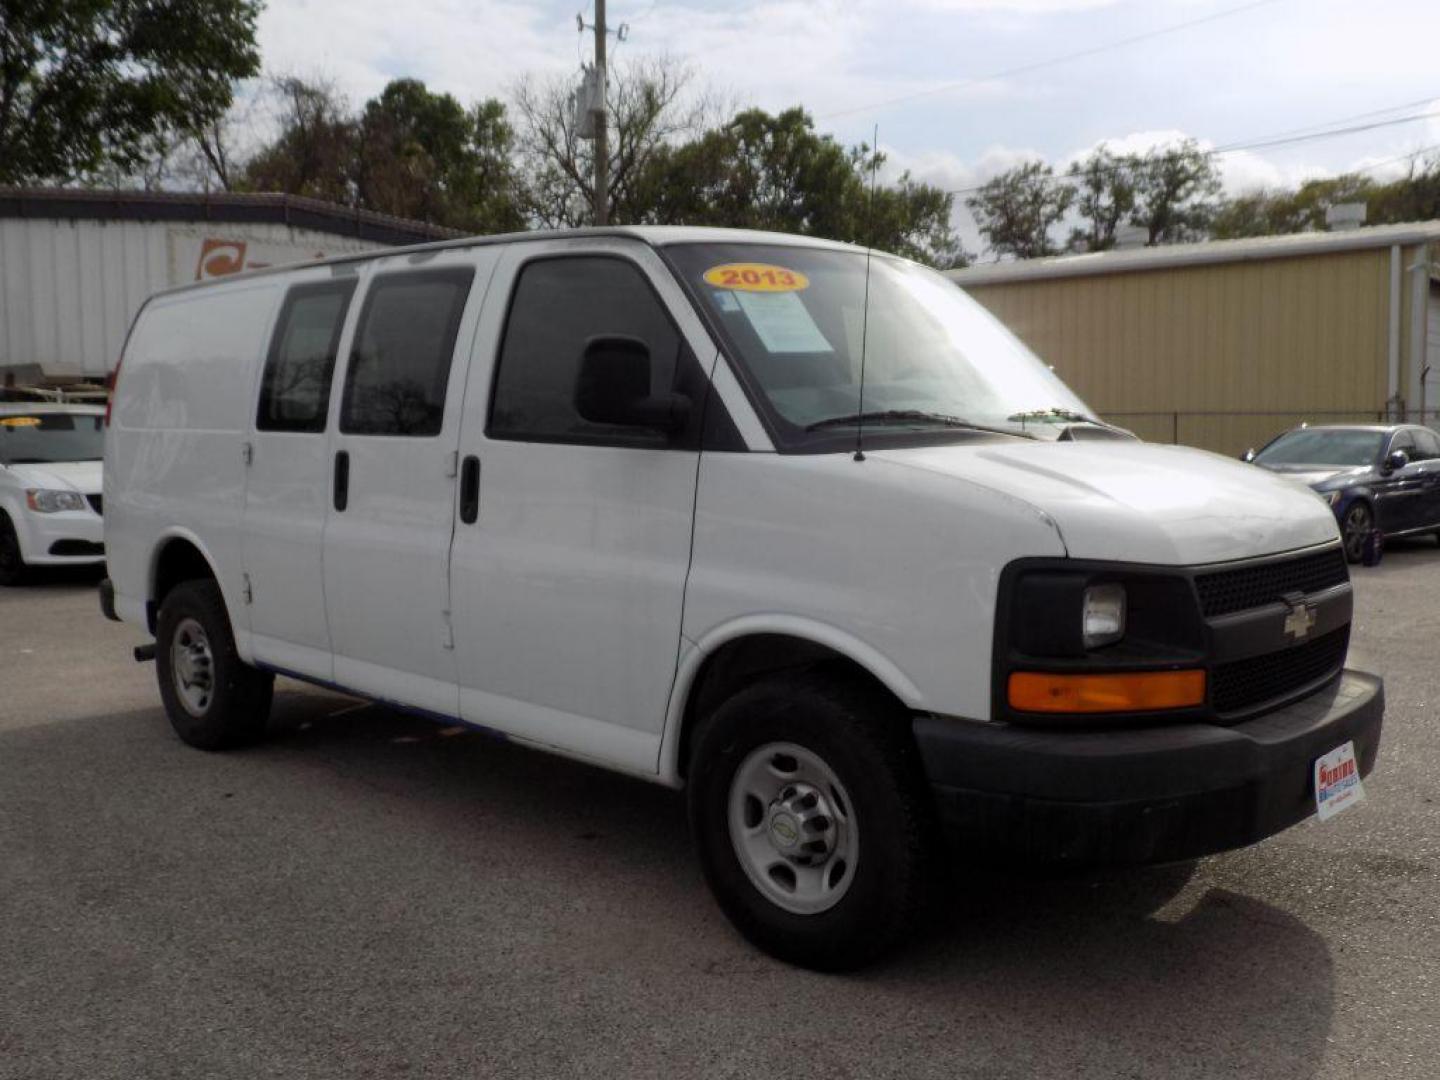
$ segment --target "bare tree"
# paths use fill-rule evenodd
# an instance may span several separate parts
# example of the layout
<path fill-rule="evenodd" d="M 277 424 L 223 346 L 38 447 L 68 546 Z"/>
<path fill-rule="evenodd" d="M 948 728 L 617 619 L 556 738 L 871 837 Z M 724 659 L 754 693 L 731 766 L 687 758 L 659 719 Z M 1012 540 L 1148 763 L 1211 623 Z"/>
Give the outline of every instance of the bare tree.
<path fill-rule="evenodd" d="M 358 139 L 357 122 L 353 112 L 331 81 L 293 76 L 273 78 L 270 93 L 277 103 L 279 136 L 247 161 L 244 171 L 244 184 L 253 189 L 304 195 L 346 205 L 355 204 L 354 176 Z"/>
<path fill-rule="evenodd" d="M 700 132 L 718 107 L 703 95 L 692 95 L 693 70 L 673 59 L 661 56 L 612 66 L 606 96 L 609 138 L 610 218 L 615 223 L 636 222 L 645 212 L 639 188 L 645 169 L 658 150 L 676 138 Z M 513 96 L 520 123 L 518 147 L 525 174 L 529 215 L 544 227 L 573 227 L 589 223 L 593 217 L 594 141 L 579 138 L 570 79 L 538 80 L 526 77 L 515 87 Z"/>

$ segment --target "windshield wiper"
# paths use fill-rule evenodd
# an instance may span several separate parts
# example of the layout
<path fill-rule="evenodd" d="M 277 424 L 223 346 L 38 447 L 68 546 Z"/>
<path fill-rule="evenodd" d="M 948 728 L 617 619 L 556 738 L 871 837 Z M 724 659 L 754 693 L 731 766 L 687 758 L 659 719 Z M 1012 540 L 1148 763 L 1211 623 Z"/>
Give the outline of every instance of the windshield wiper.
<path fill-rule="evenodd" d="M 1071 410 L 1055 407 L 1030 410 L 1016 413 L 1007 417 L 1007 421 L 1023 423 L 1027 421 L 1069 423 L 1088 423 L 1104 427 L 1113 426 L 1097 418 Z"/>
<path fill-rule="evenodd" d="M 826 418 L 807 425 L 804 430 L 809 432 L 831 427 L 864 424 L 909 423 L 923 423 L 955 428 L 1013 434 L 973 423 L 963 418 L 920 410 L 906 409 L 902 410 L 883 410 L 845 415 Z"/>

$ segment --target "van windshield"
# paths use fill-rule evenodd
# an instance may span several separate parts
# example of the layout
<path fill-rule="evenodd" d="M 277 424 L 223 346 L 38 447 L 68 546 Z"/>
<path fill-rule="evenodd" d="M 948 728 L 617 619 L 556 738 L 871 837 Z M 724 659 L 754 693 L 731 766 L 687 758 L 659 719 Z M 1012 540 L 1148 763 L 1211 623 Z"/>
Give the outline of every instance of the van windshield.
<path fill-rule="evenodd" d="M 103 417 L 99 415 L 54 413 L 8 414 L 0 413 L 0 464 L 6 465 L 58 463 L 99 460 L 103 458 L 104 440 Z"/>
<path fill-rule="evenodd" d="M 865 253 L 779 245 L 741 244 L 693 244 L 664 248 L 690 293 L 698 298 L 769 417 L 770 427 L 787 449 L 835 450 L 853 441 L 862 414 L 867 446 L 924 437 L 923 441 L 971 438 L 975 429 L 1053 438 L 1034 418 L 1040 415 L 1088 416 L 1089 408 L 1005 327 L 960 289 L 935 272 L 895 258 L 877 255 L 871 258 L 867 302 Z M 862 338 L 864 342 L 864 392 L 861 400 Z"/>

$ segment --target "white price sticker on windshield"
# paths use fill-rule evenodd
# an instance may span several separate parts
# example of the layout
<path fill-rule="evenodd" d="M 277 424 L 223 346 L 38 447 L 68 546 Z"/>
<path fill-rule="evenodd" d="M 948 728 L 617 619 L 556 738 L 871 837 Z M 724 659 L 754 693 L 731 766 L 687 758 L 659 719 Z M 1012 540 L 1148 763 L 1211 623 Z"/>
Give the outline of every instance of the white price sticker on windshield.
<path fill-rule="evenodd" d="M 765 348 L 769 353 L 828 353 L 834 350 L 795 292 L 738 292 L 733 294 Z"/>
<path fill-rule="evenodd" d="M 1365 796 L 1353 742 L 1347 742 L 1336 749 L 1316 760 L 1314 767 L 1314 780 L 1318 818 L 1323 821 L 1365 800 Z"/>

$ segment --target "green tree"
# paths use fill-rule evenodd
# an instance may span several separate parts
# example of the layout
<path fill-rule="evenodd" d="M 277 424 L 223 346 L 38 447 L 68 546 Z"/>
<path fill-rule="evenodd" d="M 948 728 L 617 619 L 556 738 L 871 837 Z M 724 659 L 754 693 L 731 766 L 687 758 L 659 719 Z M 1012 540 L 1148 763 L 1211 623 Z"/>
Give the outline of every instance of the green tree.
<path fill-rule="evenodd" d="M 491 233 L 518 229 L 524 224 L 511 157 L 513 134 L 500 101 L 486 100 L 468 110 L 451 95 L 431 93 L 418 79 L 398 79 L 387 85 L 380 95 L 366 104 L 357 126 L 358 141 L 354 179 L 358 206 L 475 233 Z"/>
<path fill-rule="evenodd" d="M 171 135 L 201 130 L 221 118 L 232 101 L 234 81 L 256 75 L 260 61 L 254 39 L 259 0 L 4 0 L 0 25 L 0 184 L 76 181 L 105 171 L 136 172 Z"/>
<path fill-rule="evenodd" d="M 1051 231 L 1065 216 L 1076 196 L 1076 189 L 1069 184 L 1057 183 L 1052 167 L 1038 160 L 1015 167 L 993 178 L 966 201 L 989 248 L 997 254 L 1023 259 L 1055 254 L 1057 250 L 1051 239 Z"/>
<path fill-rule="evenodd" d="M 1440 154 L 1422 161 L 1412 160 L 1408 175 L 1402 179 L 1377 187 L 1368 193 L 1369 219 L 1372 223 L 1393 223 L 1440 219 Z"/>
<path fill-rule="evenodd" d="M 1127 159 L 1135 189 L 1135 208 L 1131 217 L 1132 224 L 1147 228 L 1149 245 L 1193 241 L 1206 235 L 1217 207 L 1216 198 L 1222 188 L 1219 170 L 1210 156 L 1201 151 L 1195 141 L 1187 139 L 1178 145 L 1153 149 L 1143 155 Z"/>
<path fill-rule="evenodd" d="M 646 207 L 644 220 L 656 223 L 705 225 L 781 231 L 864 244 L 944 267 L 964 264 L 965 256 L 950 226 L 953 196 L 933 186 L 917 183 L 907 172 L 893 184 L 877 185 L 871 199 L 870 172 L 884 163 L 884 156 L 864 145 L 847 150 L 830 136 L 817 133 L 809 115 L 798 106 L 773 115 L 759 109 L 748 109 L 686 143 L 665 147 L 655 155 L 639 189 Z"/>
<path fill-rule="evenodd" d="M 1133 159 L 1113 155 L 1103 144 L 1084 159 L 1075 163 L 1069 172 L 1077 178 L 1075 209 L 1085 224 L 1083 228 L 1073 229 L 1067 246 L 1074 251 L 1103 251 L 1115 247 L 1118 227 L 1126 221 L 1134 209 L 1136 196 L 1133 175 Z"/>

